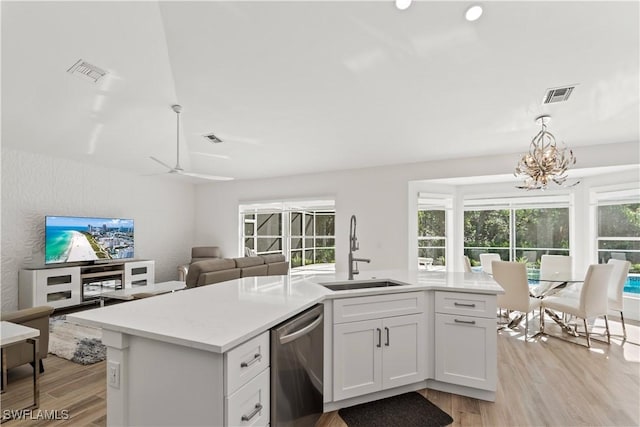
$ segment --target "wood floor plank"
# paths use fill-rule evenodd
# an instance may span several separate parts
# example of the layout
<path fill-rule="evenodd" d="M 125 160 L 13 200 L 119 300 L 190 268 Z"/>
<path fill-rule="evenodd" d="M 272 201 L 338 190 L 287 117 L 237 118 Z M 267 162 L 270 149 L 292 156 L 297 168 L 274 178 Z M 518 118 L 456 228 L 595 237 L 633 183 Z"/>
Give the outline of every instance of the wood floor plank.
<path fill-rule="evenodd" d="M 596 343 L 590 349 L 547 336 L 524 341 L 523 329 L 498 331 L 498 385 L 495 402 L 482 401 L 434 390 L 420 390 L 421 394 L 453 417 L 455 427 L 480 426 L 565 426 L 640 426 L 640 326 L 639 322 L 627 321 L 628 340 L 613 336 L 611 345 Z M 68 410 L 71 420 L 38 420 L 24 419 L 9 421 L 2 426 L 85 426 L 102 427 L 106 425 L 106 362 L 83 366 L 51 355 L 44 362 L 46 371 L 41 377 L 41 410 Z M 8 391 L 0 397 L 2 409 L 15 408 L 20 402 L 28 403 L 31 398 L 31 367 L 27 365 L 9 371 Z M 347 427 L 336 411 L 323 414 L 316 427 Z M 622 331 L 619 321 L 612 319 L 610 323 L 613 333 Z M 552 325 L 548 325 L 549 331 L 562 333 Z M 537 322 L 530 322 L 531 330 L 536 330 Z"/>

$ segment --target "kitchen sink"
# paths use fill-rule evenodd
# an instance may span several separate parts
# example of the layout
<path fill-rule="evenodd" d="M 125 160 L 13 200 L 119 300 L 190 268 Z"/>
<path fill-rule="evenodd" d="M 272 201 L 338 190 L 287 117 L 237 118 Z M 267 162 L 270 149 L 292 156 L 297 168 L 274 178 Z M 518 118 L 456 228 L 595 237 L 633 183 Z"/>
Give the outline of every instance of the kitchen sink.
<path fill-rule="evenodd" d="M 383 280 L 381 281 L 357 281 L 351 282 L 329 283 L 323 283 L 322 285 L 329 289 L 333 291 L 352 290 L 358 289 L 377 288 L 381 287 L 402 286 L 407 284 L 395 282 L 387 280 Z"/>

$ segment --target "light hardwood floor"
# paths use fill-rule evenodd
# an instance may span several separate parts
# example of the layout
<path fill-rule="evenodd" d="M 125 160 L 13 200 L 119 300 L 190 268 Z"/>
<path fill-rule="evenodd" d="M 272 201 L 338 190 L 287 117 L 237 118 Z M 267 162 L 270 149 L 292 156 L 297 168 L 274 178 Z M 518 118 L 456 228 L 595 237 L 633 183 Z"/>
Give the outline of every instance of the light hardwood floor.
<path fill-rule="evenodd" d="M 512 426 L 516 425 L 575 426 L 640 426 L 640 324 L 629 321 L 627 325 L 628 337 L 626 341 L 614 336 L 611 345 L 596 343 L 589 349 L 549 337 L 540 337 L 528 342 L 523 342 L 522 329 L 498 331 L 498 387 L 496 402 L 487 402 L 431 390 L 422 390 L 424 395 L 454 418 L 453 426 Z M 15 420 L 7 422 L 2 426 L 106 426 L 106 397 L 105 362 L 84 367 L 51 355 L 45 362 L 46 373 L 41 377 L 41 410 L 68 410 L 71 418 L 65 421 Z M 30 397 L 30 366 L 26 366 L 11 370 L 7 392 L 1 396 L 2 409 L 15 408 L 20 398 L 26 405 Z M 336 412 L 323 415 L 317 427 L 346 427 Z M 613 334 L 621 334 L 621 324 L 612 318 L 611 325 Z"/>

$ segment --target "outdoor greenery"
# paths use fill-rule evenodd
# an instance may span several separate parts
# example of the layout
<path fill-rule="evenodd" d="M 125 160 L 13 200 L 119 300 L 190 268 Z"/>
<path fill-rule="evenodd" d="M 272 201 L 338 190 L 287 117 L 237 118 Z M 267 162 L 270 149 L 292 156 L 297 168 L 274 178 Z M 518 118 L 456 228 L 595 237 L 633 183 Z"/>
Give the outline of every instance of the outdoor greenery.
<path fill-rule="evenodd" d="M 433 265 L 444 266 L 445 264 L 445 210 L 418 210 L 418 256 L 422 258 L 433 258 Z"/>
<path fill-rule="evenodd" d="M 598 233 L 599 237 L 640 237 L 640 202 L 633 204 L 629 204 L 602 206 L 598 206 Z"/>
<path fill-rule="evenodd" d="M 548 209 L 519 209 L 515 211 L 516 221 L 516 246 L 519 248 L 558 248 L 569 249 L 569 212 L 568 208 L 550 208 Z"/>
<path fill-rule="evenodd" d="M 490 247 L 509 248 L 509 210 L 479 210 L 477 211 L 465 211 L 464 216 L 464 247 Z"/>
<path fill-rule="evenodd" d="M 640 273 L 640 203 L 633 203 L 631 204 L 623 204 L 600 206 L 598 208 L 598 257 L 600 262 L 605 262 L 616 253 L 622 254 L 625 259 L 629 260 L 632 264 L 630 273 Z"/>

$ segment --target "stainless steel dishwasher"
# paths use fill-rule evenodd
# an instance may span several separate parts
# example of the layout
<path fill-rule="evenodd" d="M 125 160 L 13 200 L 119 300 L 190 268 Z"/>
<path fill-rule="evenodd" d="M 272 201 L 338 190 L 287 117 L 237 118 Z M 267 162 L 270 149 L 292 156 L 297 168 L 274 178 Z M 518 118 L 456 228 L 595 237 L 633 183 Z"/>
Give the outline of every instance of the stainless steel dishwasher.
<path fill-rule="evenodd" d="M 319 304 L 282 323 L 271 330 L 271 409 L 270 414 L 272 427 L 313 427 L 323 411 L 323 319 L 323 305 Z"/>

